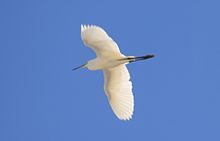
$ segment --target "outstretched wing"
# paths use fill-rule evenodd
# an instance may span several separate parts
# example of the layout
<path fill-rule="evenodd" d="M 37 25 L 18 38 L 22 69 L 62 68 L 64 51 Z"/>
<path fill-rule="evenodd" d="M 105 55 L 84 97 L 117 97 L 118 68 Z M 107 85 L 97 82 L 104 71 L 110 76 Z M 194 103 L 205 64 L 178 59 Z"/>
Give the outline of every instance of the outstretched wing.
<path fill-rule="evenodd" d="M 107 69 L 104 70 L 104 78 L 105 80 L 104 89 L 109 101 L 111 107 L 113 111 L 118 118 L 122 120 L 127 120 L 131 119 L 133 114 L 134 108 L 134 98 L 132 92 L 132 84 L 130 80 L 130 75 L 125 65 L 120 65 L 118 66 L 113 68 Z"/>
<path fill-rule="evenodd" d="M 93 49 L 98 57 L 100 56 L 103 57 L 113 57 L 120 56 L 121 54 L 119 49 L 117 45 L 108 35 L 102 28 L 94 25 L 81 25 L 81 38 L 86 46 L 87 46 Z"/>

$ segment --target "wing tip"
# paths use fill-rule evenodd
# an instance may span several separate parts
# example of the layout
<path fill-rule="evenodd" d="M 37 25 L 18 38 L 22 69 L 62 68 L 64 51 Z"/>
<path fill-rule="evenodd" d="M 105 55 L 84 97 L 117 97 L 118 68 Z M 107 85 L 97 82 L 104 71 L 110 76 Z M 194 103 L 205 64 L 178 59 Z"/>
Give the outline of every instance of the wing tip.
<path fill-rule="evenodd" d="M 88 24 L 81 24 L 81 32 L 85 31 L 86 29 L 93 28 L 101 28 L 99 26 L 91 24 L 92 25 Z"/>
<path fill-rule="evenodd" d="M 131 112 L 126 112 L 126 114 L 119 114 L 118 112 L 114 111 L 115 114 L 117 118 L 123 121 L 128 121 L 132 119 L 133 117 L 134 109 L 134 105 L 131 110 L 129 111 Z"/>
<path fill-rule="evenodd" d="M 133 114 L 133 112 L 130 116 L 121 118 L 117 117 L 121 120 L 124 121 L 128 121 L 132 119 Z"/>

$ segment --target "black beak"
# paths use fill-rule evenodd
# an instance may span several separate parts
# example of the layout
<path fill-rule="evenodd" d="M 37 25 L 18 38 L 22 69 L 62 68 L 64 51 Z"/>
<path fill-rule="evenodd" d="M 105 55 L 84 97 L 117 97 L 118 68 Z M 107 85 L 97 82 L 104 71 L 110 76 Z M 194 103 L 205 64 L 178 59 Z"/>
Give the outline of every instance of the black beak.
<path fill-rule="evenodd" d="M 78 67 L 72 69 L 73 71 L 81 68 L 85 67 L 87 63 L 85 64 L 84 64 Z"/>

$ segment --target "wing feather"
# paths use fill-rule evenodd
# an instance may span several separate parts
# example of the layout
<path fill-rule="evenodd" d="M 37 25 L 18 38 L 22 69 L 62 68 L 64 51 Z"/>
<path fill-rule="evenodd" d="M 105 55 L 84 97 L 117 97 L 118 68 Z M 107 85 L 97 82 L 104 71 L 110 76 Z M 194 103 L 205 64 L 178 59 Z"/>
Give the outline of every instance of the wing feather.
<path fill-rule="evenodd" d="M 87 46 L 93 49 L 98 57 L 100 56 L 105 57 L 109 57 L 113 56 L 114 57 L 118 55 L 121 55 L 120 51 L 117 44 L 113 41 L 111 37 L 109 37 L 107 33 L 100 27 L 93 25 L 81 25 L 81 38 L 86 46 Z"/>
<path fill-rule="evenodd" d="M 111 107 L 113 111 L 118 118 L 122 120 L 127 120 L 131 119 L 133 114 L 134 108 L 134 98 L 132 92 L 132 84 L 130 80 L 130 75 L 125 65 L 121 65 L 113 68 L 105 69 L 104 72 L 105 85 L 104 87 L 105 93 L 107 96 Z"/>

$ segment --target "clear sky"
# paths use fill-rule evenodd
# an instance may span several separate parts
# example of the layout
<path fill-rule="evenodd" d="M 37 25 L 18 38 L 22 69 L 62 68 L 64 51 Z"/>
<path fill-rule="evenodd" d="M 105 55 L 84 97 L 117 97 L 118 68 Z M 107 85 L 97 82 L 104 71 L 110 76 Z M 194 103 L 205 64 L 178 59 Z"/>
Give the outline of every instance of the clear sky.
<path fill-rule="evenodd" d="M 220 1 L 208 0 L 161 0 L 147 1 L 91 0 L 1 0 L 0 5 L 0 122 L 0 141 L 7 141 L 114 141 L 121 140 L 132 141 L 136 140 L 149 141 L 220 141 L 220 7 Z M 102 71 L 89 71 L 85 69 L 74 71 L 70 70 L 95 57 L 93 51 L 85 47 L 80 38 L 80 24 L 95 24 L 103 27 L 118 44 L 122 52 L 126 55 L 132 55 L 139 56 L 147 54 L 156 54 L 155 58 L 141 62 L 133 63 L 128 65 L 133 84 L 133 91 L 135 98 L 135 112 L 132 120 L 126 122 L 118 120 L 111 110 L 103 90 L 103 76 Z"/>

